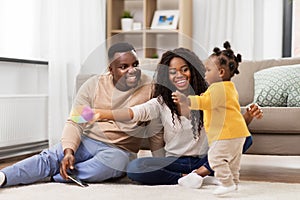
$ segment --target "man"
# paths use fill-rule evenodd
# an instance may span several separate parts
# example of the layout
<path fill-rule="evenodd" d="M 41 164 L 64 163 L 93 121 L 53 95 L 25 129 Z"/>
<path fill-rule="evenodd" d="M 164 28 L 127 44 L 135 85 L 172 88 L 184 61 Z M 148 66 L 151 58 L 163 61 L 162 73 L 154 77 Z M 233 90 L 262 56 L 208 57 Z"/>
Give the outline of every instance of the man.
<path fill-rule="evenodd" d="M 62 135 L 61 143 L 43 151 L 39 154 L 21 161 L 0 171 L 0 187 L 21 184 L 29 184 L 50 176 L 54 181 L 61 182 L 69 181 L 69 175 L 74 175 L 78 178 L 86 182 L 100 182 L 108 179 L 122 176 L 133 153 L 137 153 L 139 149 L 142 136 L 144 132 L 144 127 L 137 123 L 131 122 L 122 123 L 110 120 L 98 121 L 92 124 L 86 123 L 78 124 L 69 119 L 65 124 Z M 83 84 L 78 93 L 73 104 L 73 110 L 84 106 L 88 106 L 94 109 L 100 108 L 111 109 L 133 106 L 149 100 L 151 93 L 151 78 L 141 74 L 139 67 L 139 62 L 134 47 L 127 43 L 118 43 L 111 46 L 108 52 L 109 64 L 109 74 L 93 76 Z"/>

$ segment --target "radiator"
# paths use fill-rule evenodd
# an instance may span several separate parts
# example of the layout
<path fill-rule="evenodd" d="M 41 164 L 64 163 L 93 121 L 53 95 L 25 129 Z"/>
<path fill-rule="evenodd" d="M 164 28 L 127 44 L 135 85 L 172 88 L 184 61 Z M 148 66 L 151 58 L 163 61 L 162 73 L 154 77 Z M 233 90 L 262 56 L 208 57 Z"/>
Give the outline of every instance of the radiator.
<path fill-rule="evenodd" d="M 27 151 L 35 151 L 38 149 L 42 149 L 48 145 L 48 126 L 47 122 L 48 116 L 48 95 L 1 95 L 0 100 L 0 159 L 18 155 L 22 154 L 31 153 Z"/>

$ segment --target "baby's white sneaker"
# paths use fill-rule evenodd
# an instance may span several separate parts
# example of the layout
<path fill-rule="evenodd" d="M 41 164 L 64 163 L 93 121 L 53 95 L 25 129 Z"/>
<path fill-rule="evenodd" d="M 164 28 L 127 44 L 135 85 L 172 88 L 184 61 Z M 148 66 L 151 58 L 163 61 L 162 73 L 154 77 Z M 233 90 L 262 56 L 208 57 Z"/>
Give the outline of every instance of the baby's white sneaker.
<path fill-rule="evenodd" d="M 185 187 L 197 189 L 201 187 L 202 186 L 203 178 L 199 175 L 196 173 L 192 172 L 185 176 L 180 178 L 179 180 L 178 178 L 178 184 Z"/>
<path fill-rule="evenodd" d="M 203 184 L 208 185 L 221 185 L 221 183 L 218 179 L 213 176 L 207 176 L 203 177 Z"/>
<path fill-rule="evenodd" d="M 0 187 L 4 184 L 5 180 L 5 178 L 6 178 L 4 173 L 0 171 Z"/>
<path fill-rule="evenodd" d="M 228 193 L 236 190 L 236 186 L 234 183 L 234 185 L 226 187 L 224 186 L 220 186 L 216 189 L 214 190 L 213 194 L 216 195 L 221 195 L 226 194 Z"/>

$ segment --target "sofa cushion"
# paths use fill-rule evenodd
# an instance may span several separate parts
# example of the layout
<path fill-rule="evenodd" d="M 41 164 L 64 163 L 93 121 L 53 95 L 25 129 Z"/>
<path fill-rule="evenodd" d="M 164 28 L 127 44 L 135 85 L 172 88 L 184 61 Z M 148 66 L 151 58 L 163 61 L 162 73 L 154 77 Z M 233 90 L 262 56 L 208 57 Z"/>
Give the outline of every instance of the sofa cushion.
<path fill-rule="evenodd" d="M 300 65 L 289 65 L 287 66 L 278 66 L 258 71 L 254 73 L 254 101 L 262 106 L 285 107 L 300 107 Z"/>
<path fill-rule="evenodd" d="M 297 123 L 297 119 L 300 119 L 300 107 L 263 107 L 262 110 L 263 108 L 264 117 L 261 119 L 255 119 L 250 123 L 248 127 L 251 133 L 270 134 L 299 134 L 300 132 L 300 123 Z M 244 113 L 246 112 L 246 107 L 241 107 L 241 112 Z"/>

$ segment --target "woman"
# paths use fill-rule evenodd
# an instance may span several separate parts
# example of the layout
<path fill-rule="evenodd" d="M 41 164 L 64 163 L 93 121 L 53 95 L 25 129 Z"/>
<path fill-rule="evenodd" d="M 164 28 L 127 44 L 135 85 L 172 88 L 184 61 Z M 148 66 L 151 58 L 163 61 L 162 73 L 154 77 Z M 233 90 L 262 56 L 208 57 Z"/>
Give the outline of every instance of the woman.
<path fill-rule="evenodd" d="M 144 121 L 160 118 L 164 131 L 163 137 L 165 144 L 164 149 L 166 153 L 166 157 L 151 157 L 139 158 L 131 161 L 127 167 L 127 174 L 129 178 L 140 183 L 149 185 L 172 184 L 177 184 L 179 178 L 197 169 L 197 173 L 203 177 L 209 175 L 213 175 L 213 171 L 210 167 L 207 158 L 207 154 L 208 148 L 206 135 L 203 126 L 203 115 L 202 111 L 192 111 L 189 119 L 179 115 L 180 111 L 178 110 L 171 97 L 172 92 L 177 90 L 187 95 L 196 94 L 200 94 L 206 91 L 207 85 L 204 79 L 204 66 L 196 54 L 189 50 L 184 48 L 178 48 L 164 53 L 158 66 L 156 74 L 153 98 L 147 102 L 127 109 L 117 110 L 112 111 L 108 110 L 99 110 L 101 118 L 106 119 Z M 246 123 L 249 124 L 254 117 L 259 118 L 263 115 L 258 106 L 253 104 L 244 115 Z M 251 135 L 247 139 L 244 146 L 244 151 L 248 149 L 252 143 Z"/>

